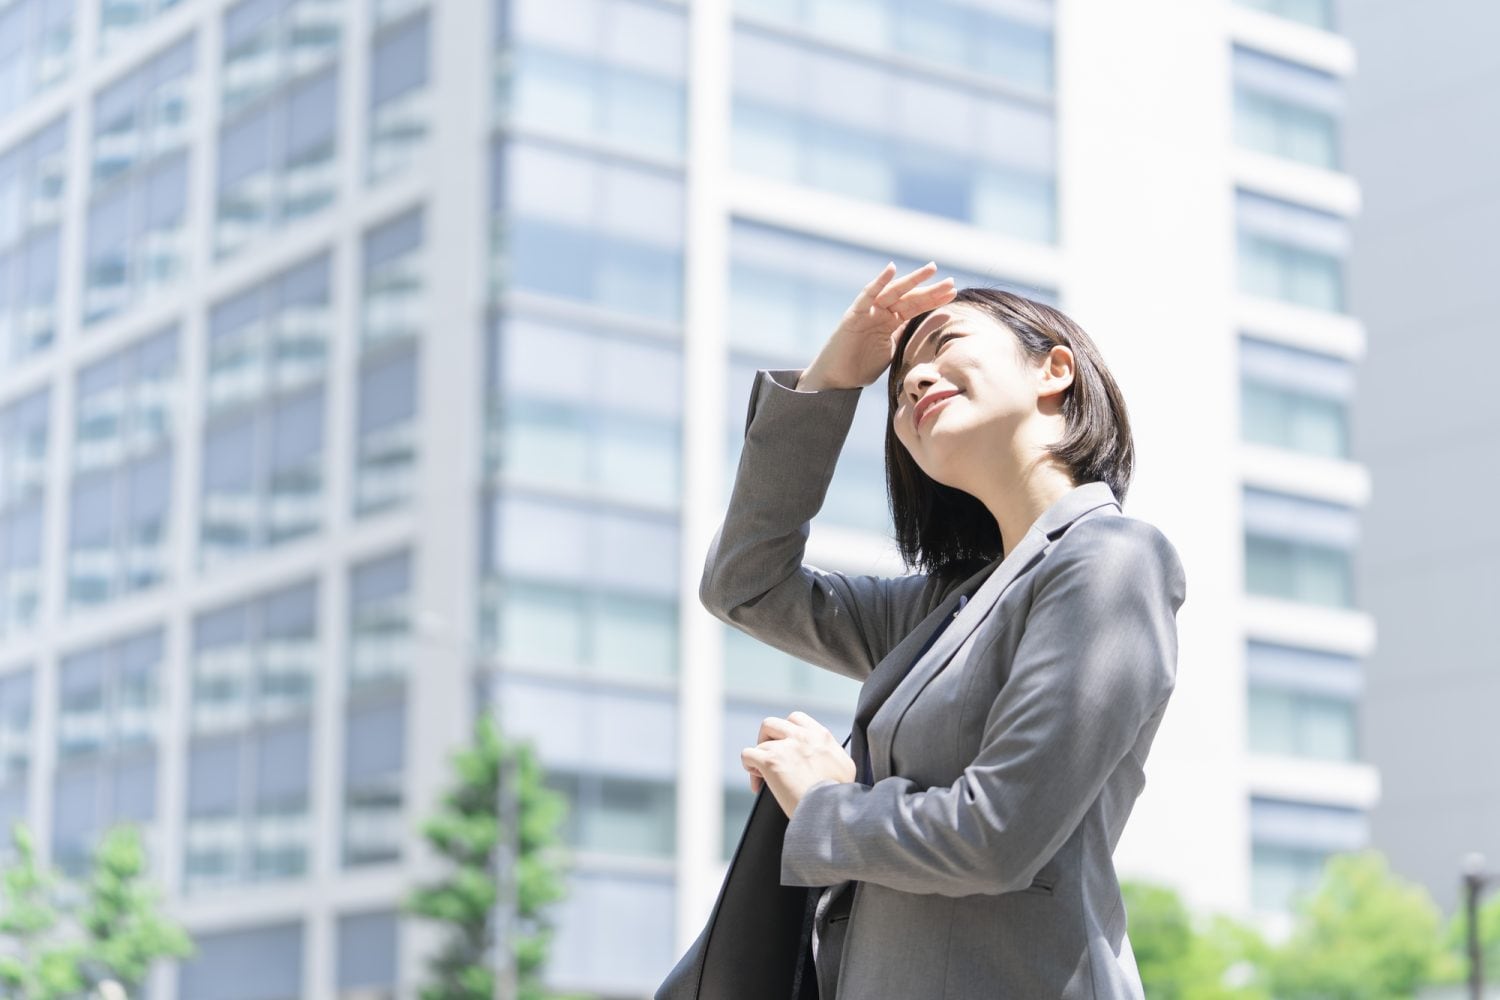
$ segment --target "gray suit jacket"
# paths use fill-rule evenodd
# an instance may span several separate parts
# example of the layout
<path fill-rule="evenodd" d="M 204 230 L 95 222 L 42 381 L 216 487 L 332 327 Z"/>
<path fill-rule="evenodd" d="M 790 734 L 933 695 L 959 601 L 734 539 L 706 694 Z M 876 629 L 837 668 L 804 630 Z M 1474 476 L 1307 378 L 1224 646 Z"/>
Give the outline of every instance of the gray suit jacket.
<path fill-rule="evenodd" d="M 965 579 L 849 575 L 802 564 L 809 523 L 820 508 L 860 396 L 857 389 L 796 391 L 800 370 L 762 370 L 751 391 L 743 450 L 725 520 L 709 548 L 699 598 L 715 616 L 778 649 L 862 682 L 850 752 L 856 761 L 869 749 L 873 785 L 825 780 L 809 789 L 789 822 L 782 855 L 781 884 L 824 888 L 815 919 L 817 973 L 823 1000 L 1139 998 L 1143 995 L 1111 855 L 1145 781 L 1143 766 L 1176 680 L 1176 612 L 1185 599 L 1185 576 L 1174 547 L 1154 525 L 1124 515 L 1107 483 L 1082 483 L 1054 502 L 1006 555 Z M 963 596 L 969 599 L 926 653 L 911 661 Z"/>

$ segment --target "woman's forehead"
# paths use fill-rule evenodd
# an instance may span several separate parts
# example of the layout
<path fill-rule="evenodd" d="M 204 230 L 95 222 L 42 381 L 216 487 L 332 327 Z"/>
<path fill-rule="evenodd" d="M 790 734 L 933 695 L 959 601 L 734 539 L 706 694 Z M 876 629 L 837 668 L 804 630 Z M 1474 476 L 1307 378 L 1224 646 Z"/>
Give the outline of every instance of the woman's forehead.
<path fill-rule="evenodd" d="M 905 355 L 910 355 L 915 351 L 920 350 L 922 341 L 927 337 L 951 323 L 964 321 L 984 314 L 980 310 L 961 302 L 957 302 L 938 307 L 926 317 L 907 343 Z"/>

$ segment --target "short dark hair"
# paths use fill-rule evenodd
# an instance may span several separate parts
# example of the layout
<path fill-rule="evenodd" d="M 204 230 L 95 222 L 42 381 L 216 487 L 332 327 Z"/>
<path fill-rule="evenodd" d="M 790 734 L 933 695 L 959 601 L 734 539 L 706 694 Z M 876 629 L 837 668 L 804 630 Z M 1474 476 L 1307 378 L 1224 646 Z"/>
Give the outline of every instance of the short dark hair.
<path fill-rule="evenodd" d="M 1058 343 L 1070 347 L 1076 363 L 1073 382 L 1062 394 L 1062 410 L 1067 429 L 1064 437 L 1046 450 L 1067 467 L 1075 485 L 1103 480 L 1123 505 L 1133 472 L 1134 448 L 1126 402 L 1093 341 L 1078 324 L 1056 308 L 1010 291 L 970 286 L 959 290 L 952 301 L 982 309 L 1014 334 L 1022 357 L 1040 361 Z M 894 417 L 901 387 L 896 378 L 908 344 L 931 310 L 908 320 L 899 337 L 888 376 L 888 414 L 885 445 L 887 490 L 898 549 L 907 566 L 930 574 L 968 576 L 1006 551 L 995 518 L 975 496 L 934 481 L 920 468 L 895 434 Z"/>

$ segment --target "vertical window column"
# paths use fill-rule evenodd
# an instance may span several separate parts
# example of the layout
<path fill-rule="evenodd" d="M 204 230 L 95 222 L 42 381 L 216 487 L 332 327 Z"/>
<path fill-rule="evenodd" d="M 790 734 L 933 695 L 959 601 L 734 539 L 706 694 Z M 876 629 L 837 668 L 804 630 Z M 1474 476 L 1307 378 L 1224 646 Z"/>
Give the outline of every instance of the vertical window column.
<path fill-rule="evenodd" d="M 59 266 L 59 233 L 66 196 L 67 160 L 67 116 L 57 119 L 0 156 L 0 363 L 23 359 L 47 349 L 55 340 L 58 321 L 57 282 Z"/>
<path fill-rule="evenodd" d="M 0 638 L 27 630 L 36 624 L 42 596 L 41 546 L 48 446 L 50 390 L 44 388 L 0 410 Z"/>
<path fill-rule="evenodd" d="M 28 668 L 12 669 L 0 675 L 0 857 L 6 856 L 11 846 L 9 832 L 14 822 L 27 820 L 29 781 L 31 766 L 31 741 L 33 684 L 34 670 Z"/>
<path fill-rule="evenodd" d="M 420 344 L 424 318 L 423 211 L 415 208 L 366 233 L 363 245 L 364 282 L 357 414 L 353 504 L 357 516 L 402 506 L 410 499 L 416 482 L 417 449 L 416 423 Z"/>
<path fill-rule="evenodd" d="M 68 607 L 95 606 L 160 584 L 167 578 L 167 553 L 173 460 L 173 414 L 180 384 L 177 374 L 177 330 L 174 326 L 86 368 L 79 373 L 75 414 L 75 466 L 71 500 L 68 563 Z"/>
<path fill-rule="evenodd" d="M 103 92 L 95 99 L 92 169 L 84 292 L 84 322 L 91 323 L 107 319 L 139 300 L 178 283 L 187 259 L 186 207 L 188 198 L 189 158 L 195 38 L 189 35 Z"/>
<path fill-rule="evenodd" d="M 61 664 L 58 683 L 57 762 L 53 801 L 53 858 L 60 867 L 74 875 L 84 872 L 99 837 L 114 823 L 149 824 L 155 819 L 160 678 L 164 649 L 162 630 L 157 629 L 67 657 Z M 155 838 L 148 830 L 145 839 L 149 853 Z"/>
<path fill-rule="evenodd" d="M 350 579 L 350 657 L 346 689 L 343 818 L 343 865 L 350 867 L 399 861 L 402 856 L 406 729 L 406 687 L 411 655 L 410 556 L 405 551 L 355 566 Z"/>
<path fill-rule="evenodd" d="M 312 709 L 316 671 L 317 584 L 310 582 L 201 616 L 194 627 L 184 871 L 188 889 L 303 877 L 309 868 Z"/>

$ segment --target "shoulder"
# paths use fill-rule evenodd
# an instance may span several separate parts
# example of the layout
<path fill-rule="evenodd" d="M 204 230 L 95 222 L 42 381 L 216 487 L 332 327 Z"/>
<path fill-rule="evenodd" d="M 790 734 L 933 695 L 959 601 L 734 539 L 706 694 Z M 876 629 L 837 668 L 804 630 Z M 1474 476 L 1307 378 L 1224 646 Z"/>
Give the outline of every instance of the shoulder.
<path fill-rule="evenodd" d="M 1131 584 L 1137 587 L 1154 582 L 1172 594 L 1179 605 L 1185 597 L 1185 574 L 1176 548 L 1163 532 L 1151 522 L 1119 513 L 1103 513 L 1086 517 L 1074 523 L 1054 542 L 1046 560 L 1047 577 L 1068 576 L 1085 576 L 1101 584 Z"/>

